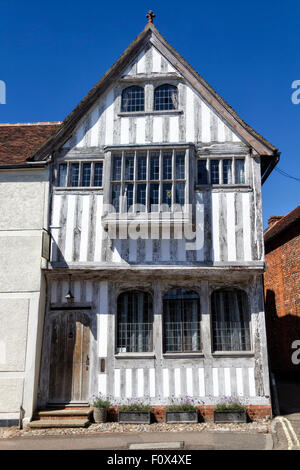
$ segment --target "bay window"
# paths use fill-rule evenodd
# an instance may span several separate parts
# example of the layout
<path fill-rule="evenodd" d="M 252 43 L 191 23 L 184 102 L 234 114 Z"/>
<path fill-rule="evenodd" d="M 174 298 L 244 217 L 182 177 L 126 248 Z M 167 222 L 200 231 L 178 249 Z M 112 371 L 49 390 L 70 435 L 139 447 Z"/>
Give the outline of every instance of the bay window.
<path fill-rule="evenodd" d="M 165 210 L 169 211 L 171 210 L 182 211 L 184 207 L 188 202 L 187 173 L 187 167 L 188 149 L 182 149 L 150 150 L 142 151 L 137 150 L 112 153 L 111 174 L 111 195 L 110 200 L 116 211 L 117 212 L 156 212 Z"/>

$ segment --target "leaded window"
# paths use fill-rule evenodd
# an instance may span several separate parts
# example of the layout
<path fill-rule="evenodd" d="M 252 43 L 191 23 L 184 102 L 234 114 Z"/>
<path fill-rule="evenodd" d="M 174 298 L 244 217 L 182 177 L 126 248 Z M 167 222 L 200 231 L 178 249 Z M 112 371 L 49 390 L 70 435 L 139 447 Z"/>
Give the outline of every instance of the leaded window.
<path fill-rule="evenodd" d="M 163 325 L 164 347 L 164 352 L 197 352 L 201 351 L 200 317 L 200 303 L 199 296 L 196 292 L 182 288 L 174 289 L 168 291 L 163 300 Z"/>
<path fill-rule="evenodd" d="M 159 86 L 155 89 L 154 94 L 154 110 L 176 110 L 178 107 L 178 91 L 176 86 L 168 84 L 163 85 Z"/>
<path fill-rule="evenodd" d="M 198 159 L 197 164 L 197 185 L 220 185 L 218 184 L 229 185 L 237 184 L 241 185 L 246 183 L 245 170 L 245 158 L 224 158 Z"/>
<path fill-rule="evenodd" d="M 131 86 L 123 90 L 122 94 L 122 98 L 121 111 L 124 112 L 133 112 L 144 111 L 144 90 L 142 87 L 136 86 Z"/>
<path fill-rule="evenodd" d="M 118 297 L 117 308 L 117 353 L 140 352 L 153 352 L 153 317 L 152 298 L 150 294 L 143 292 L 131 291 L 129 292 L 123 293 Z"/>
<path fill-rule="evenodd" d="M 182 211 L 185 206 L 188 202 L 186 161 L 188 157 L 188 150 L 178 150 L 173 149 L 169 150 L 149 150 L 141 152 L 137 150 L 132 152 L 126 151 L 112 154 L 111 185 L 111 202 L 117 212 L 135 212 Z"/>
<path fill-rule="evenodd" d="M 103 174 L 103 162 L 70 162 L 66 163 L 62 163 L 58 165 L 57 186 L 59 187 L 102 187 L 103 181 L 102 182 Z"/>
<path fill-rule="evenodd" d="M 213 336 L 213 347 L 214 351 L 247 351 L 251 350 L 250 330 L 250 317 L 248 299 L 246 292 L 239 289 L 219 289 L 212 293 L 211 301 Z"/>

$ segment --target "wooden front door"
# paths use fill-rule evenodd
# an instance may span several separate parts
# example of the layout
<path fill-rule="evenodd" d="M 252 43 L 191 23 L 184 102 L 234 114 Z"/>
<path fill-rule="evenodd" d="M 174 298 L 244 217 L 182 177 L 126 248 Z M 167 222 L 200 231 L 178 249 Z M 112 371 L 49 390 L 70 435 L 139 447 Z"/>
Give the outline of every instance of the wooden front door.
<path fill-rule="evenodd" d="M 90 358 L 90 319 L 88 315 L 80 311 L 62 312 L 53 312 L 51 316 L 51 343 L 49 389 L 49 402 L 56 403 L 85 402 L 89 400 L 89 380 Z"/>

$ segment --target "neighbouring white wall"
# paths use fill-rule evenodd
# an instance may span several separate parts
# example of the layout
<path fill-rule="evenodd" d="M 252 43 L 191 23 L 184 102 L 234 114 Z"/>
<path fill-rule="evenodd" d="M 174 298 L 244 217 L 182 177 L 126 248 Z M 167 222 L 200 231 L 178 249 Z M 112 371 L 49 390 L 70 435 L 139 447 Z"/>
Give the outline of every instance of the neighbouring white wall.
<path fill-rule="evenodd" d="M 40 356 L 37 350 L 42 332 L 43 307 L 40 299 L 43 292 L 41 270 L 42 231 L 47 224 L 48 190 L 48 169 L 26 170 L 0 170 L 0 322 L 0 425 L 5 424 L 5 420 L 15 420 L 19 418 L 20 406 L 24 409 L 26 418 L 30 419 L 36 397 L 36 386 L 39 364 L 35 359 Z"/>

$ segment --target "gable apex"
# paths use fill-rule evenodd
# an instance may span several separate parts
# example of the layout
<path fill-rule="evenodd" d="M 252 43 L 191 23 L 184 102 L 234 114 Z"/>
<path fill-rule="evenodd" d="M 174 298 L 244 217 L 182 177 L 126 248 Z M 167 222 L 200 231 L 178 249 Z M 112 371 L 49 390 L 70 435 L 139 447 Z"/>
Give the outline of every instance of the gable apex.
<path fill-rule="evenodd" d="M 241 119 L 238 115 L 214 90 L 178 53 L 163 37 L 152 23 L 148 23 L 143 30 L 129 46 L 115 63 L 104 75 L 72 112 L 66 117 L 57 133 L 50 139 L 36 152 L 27 160 L 43 160 L 52 152 L 59 149 L 69 139 L 79 122 L 101 96 L 123 75 L 130 75 L 132 64 L 140 57 L 142 59 L 145 49 L 150 47 L 164 58 L 171 72 L 179 75 L 198 92 L 204 101 L 219 117 L 224 122 L 230 127 L 232 131 L 251 147 L 261 156 L 266 156 L 272 160 L 274 156 L 277 164 L 278 154 L 277 149 Z"/>

